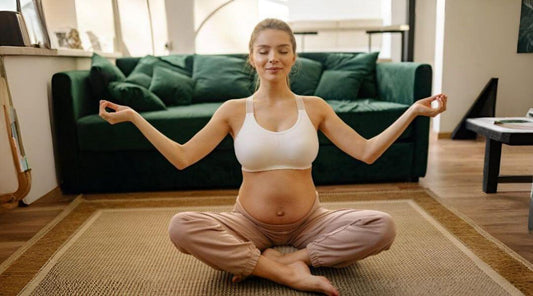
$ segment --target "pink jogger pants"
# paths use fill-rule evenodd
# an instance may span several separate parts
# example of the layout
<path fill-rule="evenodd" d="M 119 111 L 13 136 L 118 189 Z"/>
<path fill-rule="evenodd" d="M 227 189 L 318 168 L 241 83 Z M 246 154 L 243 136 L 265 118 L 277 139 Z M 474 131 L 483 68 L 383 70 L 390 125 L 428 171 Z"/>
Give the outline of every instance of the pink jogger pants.
<path fill-rule="evenodd" d="M 192 255 L 213 268 L 226 271 L 236 275 L 247 276 L 252 273 L 262 251 L 270 247 L 280 245 L 289 245 L 298 249 L 307 248 L 312 266 L 343 267 L 369 256 L 390 248 L 395 236 L 395 226 L 390 215 L 379 211 L 346 209 L 340 210 L 328 210 L 321 207 L 317 197 L 313 207 L 305 217 L 295 223 L 279 225 L 265 224 L 251 217 L 244 209 L 237 198 L 233 211 L 220 213 L 210 212 L 180 212 L 171 219 L 169 226 L 170 239 L 181 252 Z"/>

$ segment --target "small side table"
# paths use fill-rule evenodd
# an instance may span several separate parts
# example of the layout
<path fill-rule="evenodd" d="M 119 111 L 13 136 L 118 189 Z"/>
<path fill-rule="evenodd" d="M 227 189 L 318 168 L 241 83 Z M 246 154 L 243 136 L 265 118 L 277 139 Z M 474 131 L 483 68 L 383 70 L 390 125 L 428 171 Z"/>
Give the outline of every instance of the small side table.
<path fill-rule="evenodd" d="M 493 193 L 497 192 L 497 187 L 498 183 L 533 183 L 533 176 L 499 176 L 500 170 L 501 150 L 502 144 L 513 145 L 533 145 L 533 129 L 527 129 L 509 128 L 502 125 L 497 125 L 493 123 L 497 120 L 520 119 L 533 120 L 523 117 L 502 118 L 490 117 L 482 118 L 467 119 L 466 124 L 466 128 L 486 138 L 485 153 L 483 175 L 483 191 L 486 193 Z"/>

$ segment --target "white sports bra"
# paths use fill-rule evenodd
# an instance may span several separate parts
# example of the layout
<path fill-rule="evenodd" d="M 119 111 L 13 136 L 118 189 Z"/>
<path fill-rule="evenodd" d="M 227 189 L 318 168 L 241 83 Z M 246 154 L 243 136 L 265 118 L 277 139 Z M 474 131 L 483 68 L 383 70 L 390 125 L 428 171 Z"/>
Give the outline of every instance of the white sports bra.
<path fill-rule="evenodd" d="M 244 171 L 249 172 L 256 172 L 281 169 L 297 169 L 301 170 L 310 168 L 318 153 L 319 146 L 317 132 L 306 112 L 302 98 L 298 96 L 296 98 L 298 109 L 298 117 L 296 123 L 288 129 L 282 131 L 276 132 L 268 130 L 259 125 L 254 117 L 253 96 L 246 99 L 246 114 L 244 122 L 239 132 L 234 141 L 234 147 L 236 156 Z"/>

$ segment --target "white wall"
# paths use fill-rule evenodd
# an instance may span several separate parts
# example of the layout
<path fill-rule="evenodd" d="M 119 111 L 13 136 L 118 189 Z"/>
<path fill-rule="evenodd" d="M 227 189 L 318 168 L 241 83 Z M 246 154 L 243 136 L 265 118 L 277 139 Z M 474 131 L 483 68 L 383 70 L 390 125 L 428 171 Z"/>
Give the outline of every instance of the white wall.
<path fill-rule="evenodd" d="M 75 10 L 76 9 L 74 0 L 44 0 L 42 4 L 46 19 L 46 23 L 48 31 L 51 32 L 68 27 L 77 28 L 77 20 Z"/>
<path fill-rule="evenodd" d="M 490 78 L 495 77 L 499 78 L 496 111 L 496 116 L 524 116 L 528 109 L 533 106 L 533 54 L 516 54 L 520 16 L 521 0 L 471 0 L 467 1 L 455 0 L 445 0 L 442 58 L 442 76 L 441 89 L 449 96 L 448 109 L 441 117 L 438 131 L 442 133 L 452 132 L 461 119 L 477 97 Z"/>
<path fill-rule="evenodd" d="M 255 26 L 259 21 L 258 5 L 258 1 L 242 0 L 237 0 L 220 9 L 217 13 L 213 14 L 200 30 L 196 36 L 196 52 L 200 54 L 221 53 L 247 53 L 249 38 Z M 213 11 L 218 7 L 228 1 L 224 0 L 203 0 L 201 1 L 195 1 L 195 29 L 196 31 L 204 19 Z"/>
<path fill-rule="evenodd" d="M 168 35 L 168 39 L 172 46 L 170 53 L 176 54 L 181 53 L 194 53 L 195 51 L 194 33 L 195 29 L 194 6 L 194 0 L 182 0 L 178 1 L 174 0 L 165 0 L 166 14 Z"/>
<path fill-rule="evenodd" d="M 423 1 L 417 1 L 415 11 L 416 16 L 415 23 L 415 32 L 414 55 L 414 61 L 417 62 L 426 63 L 434 66 L 435 52 L 436 22 L 436 8 L 437 0 L 425 0 Z"/>
<path fill-rule="evenodd" d="M 407 0 L 391 0 L 391 24 L 393 25 L 404 24 L 408 24 L 407 13 L 407 4 L 408 6 Z M 402 41 L 401 34 L 396 33 L 394 34 L 390 34 L 391 44 L 391 53 L 390 58 L 394 61 L 401 61 L 402 45 L 401 47 Z"/>
<path fill-rule="evenodd" d="M 53 74 L 61 71 L 77 69 L 82 64 L 84 69 L 88 69 L 90 62 L 89 58 L 80 58 L 85 61 L 81 63 L 79 58 L 61 57 L 27 56 L 4 56 L 4 64 L 12 100 L 19 119 L 20 131 L 28 162 L 31 168 L 32 182 L 30 191 L 23 201 L 28 204 L 43 196 L 58 186 L 54 158 L 51 122 L 51 78 Z M 4 152 L 0 157 L 0 163 L 3 178 L 0 179 L 0 193 L 14 192 L 17 188 L 17 181 L 13 161 L 10 154 Z M 7 139 L 7 131 L 0 126 L 0 139 Z M 5 121 L 2 111 L 0 120 Z"/>
<path fill-rule="evenodd" d="M 364 18 L 362 19 L 380 18 L 381 12 L 380 6 L 382 1 L 368 0 L 330 0 L 326 1 L 322 0 L 289 0 L 287 4 L 289 8 L 290 21 L 307 20 L 330 20 Z"/>

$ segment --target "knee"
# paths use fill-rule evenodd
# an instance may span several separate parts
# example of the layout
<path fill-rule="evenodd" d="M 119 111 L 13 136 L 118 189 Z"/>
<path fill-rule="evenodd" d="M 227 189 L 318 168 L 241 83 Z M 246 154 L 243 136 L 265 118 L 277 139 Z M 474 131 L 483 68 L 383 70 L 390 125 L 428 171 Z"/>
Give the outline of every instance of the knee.
<path fill-rule="evenodd" d="M 376 223 L 378 227 L 377 232 L 377 239 L 376 244 L 379 245 L 384 249 L 389 249 L 393 242 L 396 236 L 396 226 L 394 221 L 391 215 L 387 213 L 382 212 L 378 212 L 376 215 L 378 216 Z"/>
<path fill-rule="evenodd" d="M 186 248 L 188 244 L 187 242 L 190 232 L 191 225 L 190 221 L 194 219 L 194 213 L 190 212 L 182 212 L 173 216 L 170 221 L 168 229 L 170 241 L 181 251 L 187 253 Z"/>

